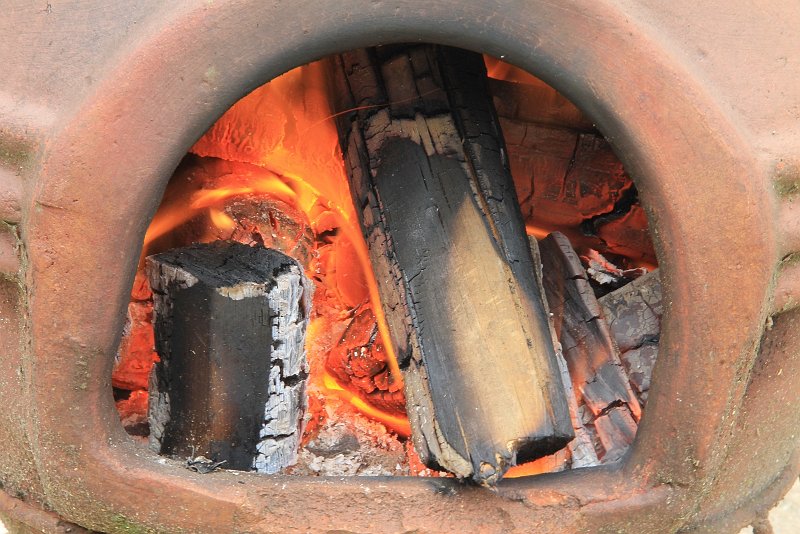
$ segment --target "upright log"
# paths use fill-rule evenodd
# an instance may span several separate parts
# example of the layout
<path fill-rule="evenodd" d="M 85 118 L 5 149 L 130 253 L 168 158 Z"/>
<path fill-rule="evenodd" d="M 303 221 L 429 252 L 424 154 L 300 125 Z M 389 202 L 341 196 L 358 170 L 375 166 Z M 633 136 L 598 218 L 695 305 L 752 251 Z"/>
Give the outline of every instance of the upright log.
<path fill-rule="evenodd" d="M 486 72 L 480 55 L 460 50 L 424 45 L 361 50 L 339 56 L 334 67 L 342 111 L 339 124 L 345 161 L 357 210 L 368 245 L 393 343 L 404 374 L 408 411 L 415 447 L 426 464 L 487 485 L 495 484 L 510 465 L 549 454 L 565 446 L 573 436 L 569 412 L 524 226 L 491 100 L 486 91 Z"/>
<path fill-rule="evenodd" d="M 218 242 L 210 245 L 195 245 L 148 257 L 147 269 L 154 296 L 154 324 L 157 350 L 161 359 L 156 365 L 151 376 L 149 417 L 151 447 L 163 455 L 203 455 L 234 469 L 274 473 L 296 461 L 306 404 L 305 383 L 307 368 L 304 349 L 305 332 L 312 288 L 296 261 L 274 250 L 234 243 Z"/>

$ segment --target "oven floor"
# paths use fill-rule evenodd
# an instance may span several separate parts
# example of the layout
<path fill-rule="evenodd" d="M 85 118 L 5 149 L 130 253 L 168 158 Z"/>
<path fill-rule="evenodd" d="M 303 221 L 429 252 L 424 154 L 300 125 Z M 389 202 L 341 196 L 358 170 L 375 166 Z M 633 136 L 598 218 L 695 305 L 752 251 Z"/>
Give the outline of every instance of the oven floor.
<path fill-rule="evenodd" d="M 773 529 L 774 534 L 795 534 L 800 532 L 800 480 L 798 480 L 783 500 L 776 505 L 769 514 L 769 519 Z M 740 531 L 738 534 L 753 534 L 753 528 L 749 526 Z M 8 531 L 0 520 L 0 534 L 6 534 Z"/>

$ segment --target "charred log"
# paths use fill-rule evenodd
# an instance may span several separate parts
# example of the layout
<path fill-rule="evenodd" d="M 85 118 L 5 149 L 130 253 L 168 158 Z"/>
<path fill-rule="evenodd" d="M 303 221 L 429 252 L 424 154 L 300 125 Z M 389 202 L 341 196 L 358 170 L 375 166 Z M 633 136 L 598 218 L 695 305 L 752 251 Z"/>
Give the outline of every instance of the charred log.
<path fill-rule="evenodd" d="M 650 378 L 657 357 L 663 311 L 662 292 L 659 272 L 655 270 L 637 279 L 628 285 L 600 298 L 599 303 L 612 335 L 621 353 L 621 359 L 626 369 L 631 384 L 642 403 L 646 401 L 650 385 Z"/>
<path fill-rule="evenodd" d="M 486 85 L 486 73 L 481 56 L 464 51 L 432 46 L 407 46 L 355 51 L 338 57 L 335 66 L 341 110 L 358 109 L 340 117 L 341 142 L 354 199 L 369 249 L 394 345 L 404 370 L 407 406 L 416 448 L 425 463 L 486 484 L 495 484 L 508 467 L 519 461 L 543 456 L 562 448 L 574 435 L 547 320 L 533 273 L 533 263 L 513 184 L 505 160 L 503 142 Z"/>
<path fill-rule="evenodd" d="M 154 296 L 156 346 L 161 359 L 151 375 L 149 418 L 151 447 L 162 454 L 178 456 L 206 456 L 216 462 L 225 461 L 228 468 L 274 473 L 296 461 L 306 403 L 305 392 L 306 364 L 304 342 L 311 286 L 294 260 L 276 251 L 234 243 L 216 243 L 209 245 L 194 245 L 147 258 L 147 269 Z"/>
<path fill-rule="evenodd" d="M 561 344 L 574 389 L 579 392 L 582 406 L 588 413 L 603 446 L 602 455 L 604 461 L 610 461 L 619 457 L 633 439 L 636 423 L 642 414 L 638 399 L 632 390 L 620 359 L 618 350 L 602 314 L 579 258 L 564 235 L 556 232 L 551 234 L 540 243 L 543 268 L 543 282 L 556 333 Z M 606 417 L 616 407 L 628 411 L 628 418 L 620 416 Z M 604 437 L 603 433 L 608 433 L 613 429 L 613 436 Z M 632 421 L 634 432 L 630 431 Z"/>
<path fill-rule="evenodd" d="M 531 252 L 535 267 L 534 272 L 542 298 L 542 304 L 547 315 L 551 319 L 549 323 L 560 373 L 565 392 L 574 433 L 576 437 L 568 443 L 569 459 L 569 466 L 573 468 L 590 467 L 600 464 L 592 439 L 591 435 L 583 423 L 570 376 L 568 366 L 564 358 L 561 344 L 558 340 L 558 337 L 546 297 L 546 293 L 543 283 L 541 252 L 535 237 L 531 236 L 529 238 Z"/>

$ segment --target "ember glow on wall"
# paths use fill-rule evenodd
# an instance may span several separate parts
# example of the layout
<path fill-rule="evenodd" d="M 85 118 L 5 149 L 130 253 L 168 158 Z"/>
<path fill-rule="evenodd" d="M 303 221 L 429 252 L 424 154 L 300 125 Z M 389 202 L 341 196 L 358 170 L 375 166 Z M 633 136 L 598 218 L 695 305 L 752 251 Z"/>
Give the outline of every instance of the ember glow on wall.
<path fill-rule="evenodd" d="M 410 442 L 402 377 L 387 337 L 388 328 L 379 301 L 377 286 L 353 206 L 341 156 L 324 64 L 316 63 L 293 70 L 256 90 L 233 106 L 192 148 L 171 181 L 146 236 L 143 257 L 193 243 L 226 240 L 278 249 L 299 261 L 316 286 L 306 344 L 309 360 L 309 411 L 304 441 L 307 451 L 317 450 L 320 432 L 329 439 L 333 428 L 343 424 L 349 428 L 330 439 L 346 442 L 352 434 L 389 454 L 383 467 L 361 466 L 347 472 L 393 474 L 432 474 L 419 464 Z M 490 81 L 507 144 L 512 172 L 529 233 L 540 238 L 557 229 L 569 235 L 580 254 L 597 249 L 629 267 L 654 265 L 655 259 L 633 185 L 601 136 L 573 105 L 535 78 L 489 58 Z M 147 434 L 146 397 L 151 366 L 159 358 L 153 347 L 151 290 L 140 268 L 129 309 L 129 319 L 112 378 L 124 424 L 132 434 Z M 561 469 L 569 462 L 562 453 L 510 471 L 509 476 Z M 310 453 L 302 473 L 314 473 L 325 455 Z M 385 428 L 383 437 L 371 421 L 376 421 Z"/>

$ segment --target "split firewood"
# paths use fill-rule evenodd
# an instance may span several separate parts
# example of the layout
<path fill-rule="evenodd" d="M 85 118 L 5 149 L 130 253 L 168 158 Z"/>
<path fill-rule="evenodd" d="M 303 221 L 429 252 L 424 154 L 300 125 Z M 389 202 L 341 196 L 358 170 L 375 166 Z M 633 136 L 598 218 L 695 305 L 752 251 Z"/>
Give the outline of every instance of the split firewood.
<path fill-rule="evenodd" d="M 573 468 L 590 467 L 600 464 L 592 439 L 591 435 L 584 425 L 580 414 L 567 363 L 563 355 L 563 350 L 558 337 L 546 297 L 546 293 L 543 282 L 541 254 L 536 237 L 529 236 L 530 247 L 534 265 L 534 272 L 542 297 L 542 304 L 549 319 L 549 324 L 562 382 L 564 386 L 575 437 L 568 445 L 569 455 L 569 466 Z"/>
<path fill-rule="evenodd" d="M 641 415 L 641 408 L 638 400 L 631 388 L 619 357 L 619 352 L 607 326 L 579 258 L 564 235 L 556 232 L 551 234 L 540 242 L 543 270 L 543 281 L 556 333 L 561 343 L 574 389 L 580 393 L 581 403 L 590 413 L 594 422 L 606 415 L 614 408 L 620 407 L 630 412 L 630 421 L 637 422 Z M 619 429 L 620 439 L 601 439 L 604 461 L 619 457 L 618 447 L 627 448 L 634 436 L 627 427 Z M 599 434 L 618 424 L 628 425 L 629 421 L 615 416 L 599 426 L 595 424 L 595 429 Z"/>
<path fill-rule="evenodd" d="M 659 271 L 655 270 L 637 279 L 625 286 L 600 298 L 599 303 L 612 335 L 621 353 L 621 359 L 626 369 L 631 384 L 642 402 L 646 401 L 650 385 L 650 378 L 657 357 L 663 311 L 662 292 Z"/>
<path fill-rule="evenodd" d="M 503 142 L 486 85 L 486 72 L 481 56 L 465 51 L 427 45 L 388 47 L 351 52 L 338 57 L 333 68 L 338 87 L 339 110 L 356 110 L 338 117 L 346 169 L 375 272 L 393 344 L 404 372 L 407 407 L 415 446 L 425 464 L 493 486 L 512 464 L 556 452 L 574 437 L 547 319 L 533 272 L 533 263 L 513 184 L 505 160 Z"/>
<path fill-rule="evenodd" d="M 160 357 L 151 376 L 149 418 L 151 447 L 160 453 L 175 456 L 203 456 L 228 468 L 274 473 L 296 461 L 306 406 L 305 383 L 307 371 L 304 343 L 312 286 L 296 261 L 274 250 L 226 242 L 219 242 L 209 245 L 195 245 L 148 257 L 147 269 L 154 296 L 156 346 Z"/>

